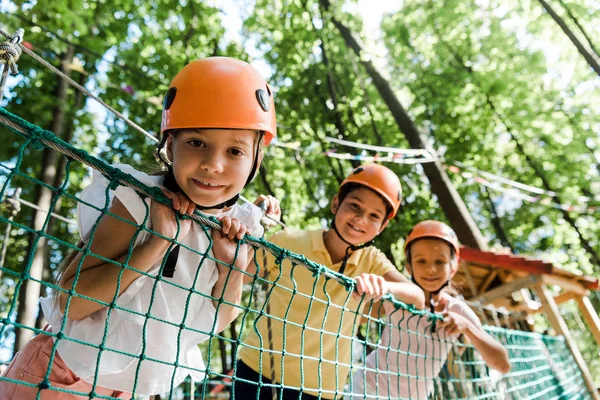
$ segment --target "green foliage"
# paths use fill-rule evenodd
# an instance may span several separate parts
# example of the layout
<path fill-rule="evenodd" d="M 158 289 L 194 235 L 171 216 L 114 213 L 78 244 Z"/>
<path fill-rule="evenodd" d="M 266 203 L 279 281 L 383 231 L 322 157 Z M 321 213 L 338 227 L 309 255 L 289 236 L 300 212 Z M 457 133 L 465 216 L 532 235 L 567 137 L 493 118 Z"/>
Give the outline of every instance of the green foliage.
<path fill-rule="evenodd" d="M 442 150 L 447 165 L 459 161 L 482 170 L 490 171 L 538 187 L 543 187 L 542 180 L 534 168 L 538 168 L 565 204 L 577 204 L 577 196 L 598 196 L 598 189 L 593 183 L 598 177 L 597 161 L 589 147 L 590 132 L 599 129 L 589 108 L 596 108 L 596 102 L 578 106 L 582 99 L 575 94 L 576 89 L 596 84 L 580 62 L 572 61 L 573 78 L 566 83 L 554 78 L 555 68 L 546 49 L 526 45 L 534 41 L 530 36 L 540 24 L 532 15 L 522 13 L 519 4 L 493 2 L 484 7 L 475 2 L 447 2 L 417 1 L 409 4 L 397 13 L 386 18 L 383 23 L 386 44 L 390 54 L 390 63 L 398 90 L 409 89 L 413 99 L 411 106 L 415 119 L 420 125 L 431 126 L 430 134 L 436 148 Z M 600 269 L 591 263 L 574 229 L 566 223 L 561 212 L 536 203 L 518 202 L 492 191 L 492 199 L 500 211 L 501 223 L 515 251 L 547 257 L 572 270 L 590 274 Z M 498 234 L 486 220 L 490 221 L 489 204 L 480 195 L 472 182 L 456 180 L 455 184 L 471 208 L 481 211 L 480 226 L 491 240 L 497 239 Z M 600 251 L 597 240 L 599 225 L 595 215 L 578 215 L 570 213 L 596 252 Z M 560 55 L 560 63 L 580 58 L 565 42 Z M 548 45 L 546 37 L 538 39 L 537 46 Z M 579 122 L 584 120 L 588 130 L 580 129 Z M 589 111 L 580 112 L 580 107 Z"/>

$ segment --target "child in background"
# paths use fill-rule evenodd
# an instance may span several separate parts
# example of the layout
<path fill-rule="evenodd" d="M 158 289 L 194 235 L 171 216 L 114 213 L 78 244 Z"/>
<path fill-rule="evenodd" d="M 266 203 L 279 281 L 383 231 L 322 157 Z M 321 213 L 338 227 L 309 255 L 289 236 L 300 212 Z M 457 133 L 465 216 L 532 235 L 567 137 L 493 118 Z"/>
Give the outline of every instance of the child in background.
<path fill-rule="evenodd" d="M 444 318 L 443 322 L 431 323 L 427 317 L 418 316 L 403 310 L 398 310 L 389 302 L 384 302 L 384 308 L 389 317 L 377 349 L 367 356 L 365 369 L 355 372 L 353 379 L 353 399 L 364 398 L 426 399 L 433 392 L 434 382 L 444 364 L 453 345 L 462 334 L 470 341 L 488 366 L 506 374 L 510 368 L 507 350 L 493 338 L 484 331 L 476 314 L 462 301 L 453 297 L 444 291 L 457 271 L 460 251 L 457 236 L 451 228 L 442 222 L 434 221 L 424 221 L 417 224 L 410 232 L 405 242 L 406 268 L 412 276 L 412 281 L 422 288 L 432 312 L 440 313 Z"/>
<path fill-rule="evenodd" d="M 270 294 L 267 300 L 268 315 L 258 317 L 243 341 L 234 377 L 234 398 L 251 400 L 279 398 L 288 399 L 339 399 L 347 380 L 351 358 L 351 344 L 358 325 L 354 322 L 366 302 L 379 299 L 393 287 L 397 298 L 418 308 L 424 308 L 424 292 L 406 279 L 380 250 L 372 246 L 374 238 L 383 231 L 399 210 L 402 194 L 400 180 L 394 172 L 382 165 L 371 164 L 358 167 L 343 181 L 332 201 L 331 208 L 334 215 L 330 228 L 305 231 L 284 230 L 271 236 L 269 241 L 356 280 L 356 291 L 353 295 L 344 286 L 333 280 L 327 280 L 321 275 L 315 277 L 311 271 L 300 266 L 294 267 L 288 259 L 279 264 L 269 252 L 262 272 L 273 286 L 268 289 Z"/>
<path fill-rule="evenodd" d="M 78 204 L 78 220 L 83 247 L 92 254 L 78 253 L 60 274 L 59 284 L 62 289 L 49 298 L 42 299 L 42 308 L 49 325 L 45 330 L 57 336 L 41 334 L 34 338 L 18 353 L 5 373 L 5 377 L 38 385 L 51 367 L 50 387 L 82 392 L 83 396 L 0 381 L 0 399 L 33 400 L 40 391 L 42 400 L 92 398 L 91 394 L 132 399 L 131 393 L 151 395 L 170 391 L 190 375 L 196 380 L 203 380 L 205 367 L 198 344 L 226 327 L 237 315 L 242 291 L 243 273 L 252 261 L 251 247 L 236 243 L 247 233 L 260 237 L 263 231 L 259 223 L 262 213 L 255 205 L 236 205 L 239 193 L 253 178 L 262 161 L 263 149 L 276 134 L 274 102 L 269 86 L 256 70 L 247 63 L 231 58 L 216 57 L 193 61 L 178 73 L 165 96 L 159 153 L 165 149 L 167 175 L 150 176 L 123 164 L 117 167 L 147 185 L 160 187 L 180 215 L 190 215 L 199 210 L 220 220 L 223 229 L 210 231 L 188 219 L 180 219 L 171 208 L 143 198 L 127 185 L 112 189 L 108 180 L 94 170 L 91 184 L 81 193 L 81 199 L 101 209 L 108 205 L 110 215 L 82 203 Z M 181 246 L 152 233 L 176 240 Z M 90 343 L 85 346 L 69 339 Z"/>

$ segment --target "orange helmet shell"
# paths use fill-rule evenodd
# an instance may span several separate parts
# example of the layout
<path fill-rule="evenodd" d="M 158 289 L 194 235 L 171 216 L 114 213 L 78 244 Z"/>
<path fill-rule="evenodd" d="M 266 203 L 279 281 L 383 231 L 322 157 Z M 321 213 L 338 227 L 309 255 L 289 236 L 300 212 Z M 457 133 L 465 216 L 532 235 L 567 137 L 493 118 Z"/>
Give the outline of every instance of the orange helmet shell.
<path fill-rule="evenodd" d="M 402 187 L 399 178 L 393 171 L 386 167 L 378 164 L 366 164 L 358 167 L 341 183 L 338 192 L 347 184 L 358 184 L 366 187 L 374 191 L 385 199 L 387 203 L 391 206 L 392 210 L 387 217 L 389 221 L 396 215 L 402 200 Z"/>
<path fill-rule="evenodd" d="M 161 133 L 174 129 L 196 128 L 219 129 L 245 129 L 265 132 L 265 146 L 276 136 L 276 120 L 273 94 L 265 79 L 248 63 L 228 57 L 211 57 L 194 61 L 185 66 L 174 78 L 165 97 L 161 127 Z"/>
<path fill-rule="evenodd" d="M 446 224 L 439 221 L 428 220 L 417 223 L 413 228 L 406 239 L 404 247 L 405 252 L 411 243 L 418 239 L 427 238 L 437 238 L 446 241 L 454 250 L 457 257 L 459 256 L 460 250 L 459 242 L 456 233 Z"/>

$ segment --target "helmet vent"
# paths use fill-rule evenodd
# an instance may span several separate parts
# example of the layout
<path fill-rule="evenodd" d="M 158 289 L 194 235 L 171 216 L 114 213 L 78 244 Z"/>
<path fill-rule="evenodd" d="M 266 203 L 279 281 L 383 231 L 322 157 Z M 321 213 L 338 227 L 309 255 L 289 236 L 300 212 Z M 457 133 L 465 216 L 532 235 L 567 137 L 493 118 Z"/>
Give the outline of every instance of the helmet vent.
<path fill-rule="evenodd" d="M 270 97 L 268 93 L 263 89 L 259 89 L 257 90 L 256 91 L 256 97 L 263 111 L 268 112 L 270 109 Z"/>
<path fill-rule="evenodd" d="M 169 88 L 165 95 L 164 102 L 163 104 L 164 110 L 169 110 L 174 100 L 176 95 L 177 89 L 176 87 L 172 87 L 170 88 Z"/>

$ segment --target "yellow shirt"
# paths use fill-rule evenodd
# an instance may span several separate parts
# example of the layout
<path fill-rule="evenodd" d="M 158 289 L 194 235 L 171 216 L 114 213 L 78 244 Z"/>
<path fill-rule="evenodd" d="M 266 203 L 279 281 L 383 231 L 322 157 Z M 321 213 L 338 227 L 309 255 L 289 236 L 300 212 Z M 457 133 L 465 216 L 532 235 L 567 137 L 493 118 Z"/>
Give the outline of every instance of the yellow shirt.
<path fill-rule="evenodd" d="M 312 272 L 300 265 L 292 266 L 290 260 L 285 260 L 279 268 L 271 254 L 267 252 L 266 279 L 273 284 L 266 290 L 271 314 L 258 317 L 254 323 L 246 327 L 248 333 L 240 349 L 241 361 L 270 380 L 272 360 L 274 365 L 275 380 L 291 388 L 316 396 L 332 399 L 343 390 L 349 370 L 351 359 L 351 344 L 360 320 L 359 301 L 339 282 L 321 276 L 315 277 Z M 333 265 L 323 240 L 323 229 L 309 231 L 293 231 L 285 230 L 274 235 L 269 239 L 272 243 L 304 256 L 335 271 L 339 270 L 341 263 Z M 397 268 L 376 247 L 368 247 L 351 253 L 344 274 L 352 278 L 364 273 L 383 275 Z M 269 315 L 273 342 L 269 345 L 268 322 Z"/>

